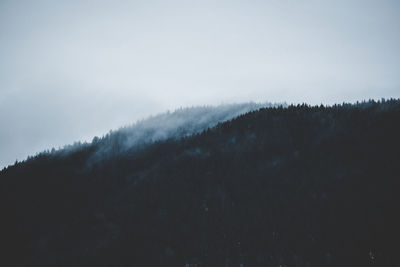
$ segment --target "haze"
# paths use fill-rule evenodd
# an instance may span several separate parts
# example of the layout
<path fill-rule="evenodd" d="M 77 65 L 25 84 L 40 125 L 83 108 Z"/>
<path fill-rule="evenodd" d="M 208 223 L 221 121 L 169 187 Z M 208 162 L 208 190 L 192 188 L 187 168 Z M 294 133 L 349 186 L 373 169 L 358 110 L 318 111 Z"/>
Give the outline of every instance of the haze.
<path fill-rule="evenodd" d="M 0 0 L 0 168 L 42 150 L 82 140 L 89 140 L 95 136 L 154 114 L 181 107 L 250 101 L 325 104 L 352 102 L 363 99 L 400 98 L 400 2 L 387 0 L 375 1 L 364 0 L 294 1 L 285 0 L 254 1 L 14 1 Z"/>

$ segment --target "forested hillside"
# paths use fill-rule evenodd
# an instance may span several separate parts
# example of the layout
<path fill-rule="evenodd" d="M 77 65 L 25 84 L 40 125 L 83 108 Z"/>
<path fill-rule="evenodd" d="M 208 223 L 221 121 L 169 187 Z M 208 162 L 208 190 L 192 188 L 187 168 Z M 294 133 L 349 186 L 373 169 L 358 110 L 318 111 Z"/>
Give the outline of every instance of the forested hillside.
<path fill-rule="evenodd" d="M 0 172 L 1 250 L 0 266 L 187 266 L 192 263 L 202 266 L 303 266 L 396 266 L 398 262 L 399 241 L 400 179 L 400 100 L 382 100 L 328 107 L 300 105 L 263 108 L 245 114 L 192 135 L 183 134 L 178 138 L 174 135 L 126 146 L 129 135 L 124 134 L 123 143 L 117 138 L 124 132 L 120 131 L 72 149 L 43 153 L 7 168 Z"/>

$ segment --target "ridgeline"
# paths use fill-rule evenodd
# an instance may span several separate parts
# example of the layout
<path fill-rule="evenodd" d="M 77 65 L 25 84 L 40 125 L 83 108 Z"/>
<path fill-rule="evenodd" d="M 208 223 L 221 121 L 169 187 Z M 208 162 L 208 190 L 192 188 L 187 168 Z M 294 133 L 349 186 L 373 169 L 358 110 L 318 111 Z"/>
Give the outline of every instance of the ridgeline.
<path fill-rule="evenodd" d="M 42 153 L 0 171 L 1 251 L 0 266 L 196 266 L 293 266 L 393 266 L 398 265 L 400 193 L 400 100 L 384 100 L 326 107 L 299 105 L 269 107 L 249 112 L 192 135 L 183 134 L 177 138 L 173 136 L 150 142 L 136 142 L 134 146 L 125 146 L 128 135 L 121 130 L 75 148 Z"/>

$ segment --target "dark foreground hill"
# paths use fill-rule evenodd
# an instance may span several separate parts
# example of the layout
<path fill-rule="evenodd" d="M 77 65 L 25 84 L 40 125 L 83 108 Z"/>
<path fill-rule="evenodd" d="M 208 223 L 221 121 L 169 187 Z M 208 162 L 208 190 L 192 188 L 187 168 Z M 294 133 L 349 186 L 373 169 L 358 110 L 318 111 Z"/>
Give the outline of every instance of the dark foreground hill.
<path fill-rule="evenodd" d="M 400 100 L 386 101 L 328 107 L 310 107 L 305 105 L 269 108 L 251 112 L 193 136 L 140 145 L 124 150 L 117 141 L 101 139 L 66 153 L 43 153 L 22 163 L 7 168 L 0 173 L 1 243 L 1 266 L 187 266 L 194 263 L 203 266 L 302 266 L 397 266 L 399 261 L 400 161 Z M 105 143 L 111 144 L 111 149 L 94 161 L 92 159 Z"/>

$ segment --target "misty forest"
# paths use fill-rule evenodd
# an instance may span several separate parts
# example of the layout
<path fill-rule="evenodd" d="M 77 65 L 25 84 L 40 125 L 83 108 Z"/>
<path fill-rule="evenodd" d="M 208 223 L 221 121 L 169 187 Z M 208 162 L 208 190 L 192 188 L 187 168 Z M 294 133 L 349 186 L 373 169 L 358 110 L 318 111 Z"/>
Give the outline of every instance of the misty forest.
<path fill-rule="evenodd" d="M 158 115 L 111 132 L 88 143 L 79 143 L 43 152 L 3 169 L 0 173 L 0 203 L 1 207 L 0 236 L 0 266 L 179 266 L 186 267 L 225 266 L 229 267 L 266 266 L 396 266 L 399 260 L 400 162 L 400 100 L 383 100 L 329 106 L 250 104 L 188 108 Z"/>

